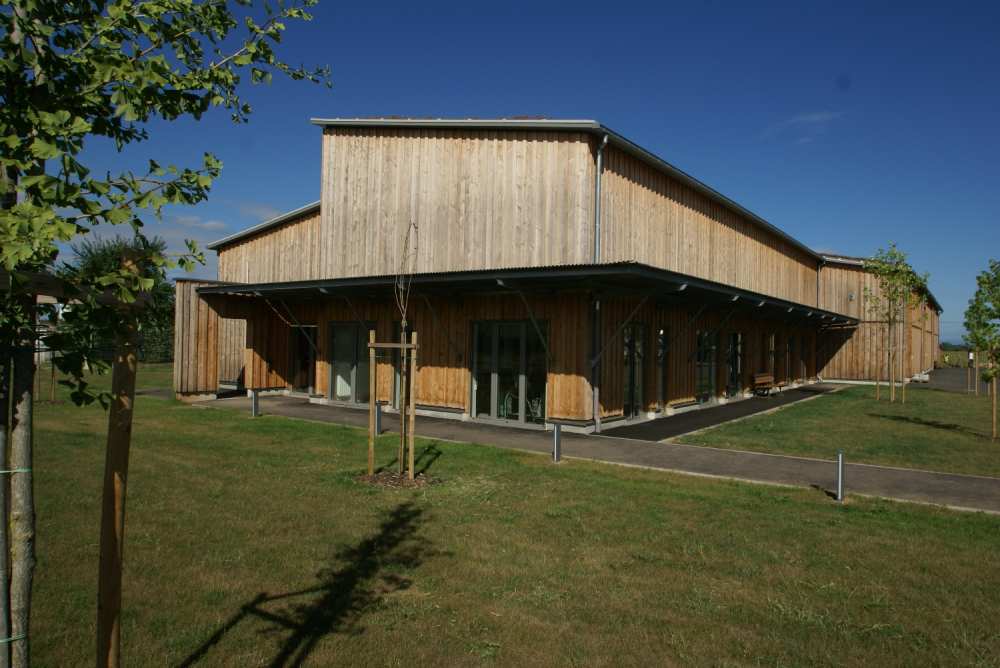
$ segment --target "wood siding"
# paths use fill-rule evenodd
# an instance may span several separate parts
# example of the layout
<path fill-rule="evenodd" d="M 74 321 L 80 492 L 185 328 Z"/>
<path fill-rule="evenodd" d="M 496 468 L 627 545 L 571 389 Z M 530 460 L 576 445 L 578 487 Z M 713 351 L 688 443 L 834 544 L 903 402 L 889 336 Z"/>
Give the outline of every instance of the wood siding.
<path fill-rule="evenodd" d="M 602 262 L 634 261 L 808 305 L 816 305 L 817 261 L 774 234 L 618 148 L 606 147 L 602 184 Z"/>
<path fill-rule="evenodd" d="M 323 141 L 322 207 L 323 233 L 318 250 L 329 277 L 386 275 L 398 272 L 406 231 L 411 222 L 419 227 L 414 270 L 421 273 L 472 269 L 577 264 L 592 260 L 593 162 L 586 139 L 580 133 L 338 128 L 325 130 Z"/>
<path fill-rule="evenodd" d="M 820 307 L 857 318 L 862 322 L 855 328 L 835 328 L 823 334 L 819 349 L 821 357 L 820 375 L 826 379 L 859 380 L 886 380 L 888 376 L 888 350 L 891 345 L 898 351 L 900 362 L 894 374 L 909 377 L 932 368 L 939 357 L 939 314 L 927 304 L 909 309 L 904 320 L 899 321 L 890 341 L 887 325 L 875 310 L 870 296 L 879 294 L 879 287 L 874 277 L 859 265 L 828 264 L 821 269 Z"/>
<path fill-rule="evenodd" d="M 193 280 L 177 280 L 175 284 L 174 368 L 173 375 L 175 392 L 185 394 L 214 393 L 218 389 L 219 371 L 218 347 L 220 318 L 216 310 L 197 294 L 196 288 L 211 283 Z"/>
<path fill-rule="evenodd" d="M 219 281 L 249 283 L 306 280 L 327 277 L 328 271 L 320 262 L 321 224 L 319 211 L 311 211 L 282 224 L 249 237 L 238 240 L 219 249 Z"/>

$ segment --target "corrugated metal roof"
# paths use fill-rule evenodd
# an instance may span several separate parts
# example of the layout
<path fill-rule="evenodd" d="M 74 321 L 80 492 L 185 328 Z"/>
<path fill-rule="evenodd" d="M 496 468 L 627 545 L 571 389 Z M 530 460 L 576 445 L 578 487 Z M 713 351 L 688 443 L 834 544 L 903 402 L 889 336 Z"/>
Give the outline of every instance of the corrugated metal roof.
<path fill-rule="evenodd" d="M 795 318 L 825 324 L 857 324 L 856 318 L 779 298 L 635 262 L 617 262 L 595 265 L 591 264 L 417 273 L 409 277 L 414 290 L 427 294 L 454 295 L 464 292 L 503 291 L 522 288 L 528 291 L 539 289 L 548 292 L 552 290 L 594 290 L 602 293 L 617 290 L 631 295 L 643 294 L 703 301 L 710 298 L 720 307 L 745 309 L 753 312 L 765 308 L 776 317 Z M 375 290 L 391 290 L 396 281 L 396 275 L 336 278 L 272 283 L 245 284 L 241 283 L 219 284 L 197 288 L 200 294 L 306 299 L 314 299 L 319 295 L 336 296 L 346 294 L 369 295 Z"/>

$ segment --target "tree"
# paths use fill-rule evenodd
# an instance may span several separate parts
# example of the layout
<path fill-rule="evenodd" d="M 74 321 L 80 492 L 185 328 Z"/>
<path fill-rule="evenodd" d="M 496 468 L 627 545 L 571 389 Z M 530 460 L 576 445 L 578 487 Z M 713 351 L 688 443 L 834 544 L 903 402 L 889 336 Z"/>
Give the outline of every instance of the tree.
<path fill-rule="evenodd" d="M 1000 261 L 991 258 L 988 269 L 977 275 L 977 289 L 965 312 L 964 323 L 967 333 L 966 338 L 972 349 L 986 353 L 987 365 L 983 368 L 982 379 L 992 385 L 992 437 L 995 441 L 998 437 L 997 412 L 997 379 L 1000 372 Z"/>
<path fill-rule="evenodd" d="M 899 358 L 899 335 L 898 326 L 906 311 L 912 292 L 916 275 L 905 256 L 892 242 L 888 249 L 879 249 L 875 255 L 864 262 L 864 269 L 875 278 L 875 288 L 865 287 L 865 297 L 874 318 L 884 325 L 887 342 L 885 350 L 890 391 L 890 401 L 895 401 L 895 389 L 897 373 L 896 364 Z"/>
<path fill-rule="evenodd" d="M 328 69 L 293 68 L 280 60 L 275 51 L 289 20 L 310 20 L 307 10 L 316 0 L 298 3 L 207 0 L 95 0 L 72 2 L 51 0 L 0 0 L 0 267 L 5 271 L 0 298 L 0 368 L 12 368 L 8 463 L 11 506 L 10 644 L 13 665 L 30 666 L 28 627 L 31 581 L 34 568 L 31 428 L 34 325 L 39 311 L 34 298 L 38 285 L 58 264 L 60 250 L 100 224 L 127 225 L 140 238 L 145 213 L 159 217 L 164 206 L 194 204 L 205 199 L 223 164 L 208 152 L 196 168 L 165 167 L 150 158 L 146 171 L 97 174 L 86 163 L 84 148 L 95 137 L 110 141 L 121 150 L 150 138 L 150 120 L 199 119 L 214 106 L 227 110 L 236 123 L 246 122 L 253 111 L 242 97 L 242 83 L 267 83 L 276 71 L 294 79 L 328 83 Z M 74 304 L 54 341 L 59 368 L 69 375 L 73 399 L 81 404 L 99 399 L 110 408 L 113 424 L 127 436 L 131 418 L 128 376 L 134 384 L 134 352 L 128 353 L 141 312 L 156 300 L 140 296 L 155 287 L 149 271 L 161 272 L 175 265 L 190 270 L 202 255 L 190 241 L 185 252 L 171 258 L 152 248 L 125 253 L 115 266 L 105 265 L 82 284 L 57 274 L 53 290 Z M 116 369 L 112 394 L 95 393 L 87 385 L 84 370 L 95 363 L 92 345 L 101 338 L 119 343 L 120 379 Z M 117 618 L 110 629 L 103 619 L 99 623 L 98 664 L 119 664 Z"/>

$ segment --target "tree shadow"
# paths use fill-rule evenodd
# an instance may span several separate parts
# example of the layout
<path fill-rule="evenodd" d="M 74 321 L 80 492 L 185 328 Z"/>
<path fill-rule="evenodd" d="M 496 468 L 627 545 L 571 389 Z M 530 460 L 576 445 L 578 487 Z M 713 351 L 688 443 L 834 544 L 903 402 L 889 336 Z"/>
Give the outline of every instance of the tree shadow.
<path fill-rule="evenodd" d="M 280 643 L 280 648 L 268 665 L 272 668 L 301 665 L 325 636 L 335 633 L 361 633 L 360 618 L 385 595 L 410 588 L 412 581 L 400 573 L 417 568 L 433 551 L 428 540 L 416 534 L 423 520 L 423 511 L 407 501 L 388 513 L 375 534 L 355 545 L 338 550 L 331 559 L 332 566 L 317 572 L 317 585 L 295 591 L 273 595 L 262 592 L 246 603 L 180 664 L 180 668 L 196 665 L 234 628 L 246 618 L 256 618 L 270 623 L 261 633 L 269 635 L 287 634 Z"/>
<path fill-rule="evenodd" d="M 425 474 L 431 467 L 443 454 L 436 444 L 432 443 L 424 447 L 414 462 L 415 474 L 420 475 Z"/>
<path fill-rule="evenodd" d="M 882 414 L 876 413 L 866 413 L 870 417 L 874 417 L 893 421 L 906 423 L 949 431 L 957 432 L 981 438 L 988 438 L 986 435 L 962 425 L 934 420 L 926 420 L 920 417 Z"/>

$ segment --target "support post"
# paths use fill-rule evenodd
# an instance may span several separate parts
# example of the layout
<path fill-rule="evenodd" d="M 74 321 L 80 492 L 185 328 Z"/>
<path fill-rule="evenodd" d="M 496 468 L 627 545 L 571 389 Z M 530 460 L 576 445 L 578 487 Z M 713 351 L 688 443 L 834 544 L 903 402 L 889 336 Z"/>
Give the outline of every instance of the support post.
<path fill-rule="evenodd" d="M 843 450 L 838 450 L 837 457 L 837 475 L 836 498 L 837 501 L 842 503 L 845 497 L 844 482 L 844 472 L 845 468 L 844 461 L 844 454 Z"/>
<path fill-rule="evenodd" d="M 376 339 L 376 331 L 373 329 L 369 331 L 369 423 L 368 446 L 368 476 L 374 476 L 374 452 L 375 438 L 377 434 L 377 421 L 376 412 L 377 408 L 376 363 L 376 350 L 374 346 Z"/>
<path fill-rule="evenodd" d="M 259 400 L 260 390 L 255 388 L 250 390 L 251 394 L 251 416 L 255 418 L 261 416 L 260 409 Z"/>
<path fill-rule="evenodd" d="M 561 424 L 555 423 L 553 426 L 553 442 L 552 459 L 555 464 L 561 461 Z"/>
<path fill-rule="evenodd" d="M 415 458 L 414 453 L 415 409 L 415 381 L 417 369 L 417 331 L 411 332 L 410 366 L 409 410 L 407 434 L 408 440 L 408 476 L 411 481 L 414 479 L 414 462 Z"/>
<path fill-rule="evenodd" d="M 133 326 L 120 342 L 112 370 L 112 401 L 109 413 L 106 458 L 103 489 L 102 517 L 99 552 L 100 560 L 98 591 L 97 648 L 97 666 L 117 667 L 121 665 L 121 588 L 124 543 L 126 490 L 135 388 L 137 360 L 135 348 L 135 330 Z"/>

